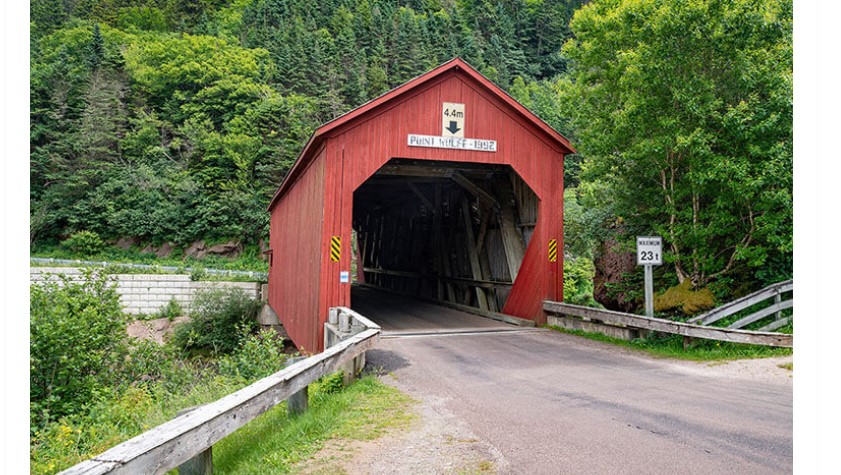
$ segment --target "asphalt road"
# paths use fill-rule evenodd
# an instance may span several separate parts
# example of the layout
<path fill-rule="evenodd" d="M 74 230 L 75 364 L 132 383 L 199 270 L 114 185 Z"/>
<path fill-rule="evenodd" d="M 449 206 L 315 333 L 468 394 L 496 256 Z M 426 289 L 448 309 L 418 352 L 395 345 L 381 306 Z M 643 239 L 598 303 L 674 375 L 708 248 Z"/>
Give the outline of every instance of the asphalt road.
<path fill-rule="evenodd" d="M 790 473 L 792 469 L 792 384 L 789 378 L 767 380 L 717 372 L 717 366 L 691 364 L 652 358 L 612 346 L 546 330 L 420 337 L 384 338 L 376 350 L 368 351 L 368 364 L 394 376 L 383 380 L 416 397 L 443 400 L 443 408 L 502 456 L 494 464 L 499 473 L 546 474 L 682 474 L 707 473 L 758 474 Z"/>

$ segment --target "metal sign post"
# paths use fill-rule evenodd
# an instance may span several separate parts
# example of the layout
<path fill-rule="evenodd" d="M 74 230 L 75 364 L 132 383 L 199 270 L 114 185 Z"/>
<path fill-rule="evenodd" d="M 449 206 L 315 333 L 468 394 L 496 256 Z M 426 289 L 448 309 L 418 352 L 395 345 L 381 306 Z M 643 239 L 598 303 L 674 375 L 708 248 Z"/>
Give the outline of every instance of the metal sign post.
<path fill-rule="evenodd" d="M 645 310 L 646 316 L 653 317 L 654 312 L 653 299 L 653 265 L 662 265 L 662 238 L 658 236 L 637 236 L 637 265 L 643 265 L 645 273 L 644 276 L 645 282 L 644 286 L 645 294 Z"/>
<path fill-rule="evenodd" d="M 645 293 L 645 314 L 649 317 L 653 317 L 654 313 L 653 300 L 653 266 L 647 263 L 644 267 L 644 277 L 645 281 L 644 285 Z"/>

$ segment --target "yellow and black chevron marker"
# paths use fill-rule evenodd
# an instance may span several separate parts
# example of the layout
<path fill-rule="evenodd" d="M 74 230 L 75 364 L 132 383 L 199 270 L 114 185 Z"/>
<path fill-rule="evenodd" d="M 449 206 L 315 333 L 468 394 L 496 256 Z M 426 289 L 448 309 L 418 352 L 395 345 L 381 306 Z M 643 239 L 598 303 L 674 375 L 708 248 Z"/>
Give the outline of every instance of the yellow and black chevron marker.
<path fill-rule="evenodd" d="M 557 262 L 557 239 L 550 239 L 548 245 L 548 258 L 549 262 Z"/>
<path fill-rule="evenodd" d="M 331 261 L 335 262 L 339 262 L 341 257 L 341 236 L 332 236 L 331 241 L 331 250 L 330 255 Z"/>

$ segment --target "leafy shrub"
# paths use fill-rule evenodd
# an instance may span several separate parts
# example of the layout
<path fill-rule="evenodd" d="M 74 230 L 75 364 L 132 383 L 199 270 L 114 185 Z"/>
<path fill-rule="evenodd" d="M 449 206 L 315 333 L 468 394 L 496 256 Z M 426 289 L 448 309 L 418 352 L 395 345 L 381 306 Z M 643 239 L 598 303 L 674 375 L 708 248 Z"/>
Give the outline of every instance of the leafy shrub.
<path fill-rule="evenodd" d="M 30 474 L 53 474 L 100 453 L 124 439 L 142 431 L 147 426 L 142 417 L 148 414 L 152 405 L 151 393 L 144 387 L 128 387 L 111 398 L 103 399 L 93 404 L 89 417 L 78 415 L 69 415 L 45 426 L 36 431 L 30 441 Z"/>
<path fill-rule="evenodd" d="M 644 305 L 644 270 L 638 266 L 633 272 L 621 272 L 621 279 L 613 282 L 606 282 L 605 285 L 607 296 L 611 299 L 623 301 L 627 305 L 632 306 L 631 312 L 642 309 Z M 656 285 L 658 281 L 656 268 L 654 281 Z"/>
<path fill-rule="evenodd" d="M 249 334 L 257 328 L 256 318 L 261 306 L 260 302 L 247 296 L 243 290 L 238 288 L 212 289 L 198 292 L 195 297 L 193 303 L 191 320 L 176 327 L 172 341 L 179 347 L 189 352 L 207 352 L 214 354 L 230 353 L 239 347 L 244 328 Z"/>
<path fill-rule="evenodd" d="M 342 371 L 341 371 L 326 375 L 320 378 L 312 385 L 312 393 L 315 397 L 319 397 L 340 392 L 341 392 L 344 387 L 344 375 Z"/>
<path fill-rule="evenodd" d="M 89 231 L 80 231 L 75 233 L 74 233 L 67 239 L 62 242 L 63 246 L 75 253 L 87 256 L 95 255 L 101 252 L 105 246 L 104 242 L 97 233 Z"/>
<path fill-rule="evenodd" d="M 207 373 L 196 375 L 187 382 L 169 389 L 156 384 L 127 385 L 106 398 L 101 398 L 92 404 L 88 415 L 70 415 L 37 429 L 30 439 L 30 473 L 36 475 L 50 475 L 103 452 L 111 447 L 173 418 L 178 410 L 214 401 L 242 387 L 242 382 L 212 376 Z"/>
<path fill-rule="evenodd" d="M 156 314 L 158 318 L 166 318 L 172 320 L 177 317 L 181 316 L 183 313 L 183 309 L 175 298 L 171 298 L 169 302 L 165 306 L 158 310 Z"/>
<path fill-rule="evenodd" d="M 200 265 L 195 265 L 192 269 L 190 276 L 190 281 L 201 281 L 206 279 L 209 275 L 208 271 L 206 270 L 204 266 Z"/>
<path fill-rule="evenodd" d="M 708 288 L 703 288 L 696 291 L 691 289 L 692 282 L 688 279 L 681 284 L 671 287 L 661 294 L 654 295 L 654 309 L 659 312 L 663 312 L 675 309 L 680 309 L 686 315 L 693 315 L 703 310 L 709 309 L 714 306 L 714 297 L 712 291 Z"/>
<path fill-rule="evenodd" d="M 234 353 L 222 357 L 219 361 L 219 372 L 224 376 L 242 378 L 248 381 L 262 378 L 281 370 L 285 365 L 288 359 L 288 355 L 284 354 L 282 341 L 273 330 L 264 330 L 255 335 L 251 334 L 246 331 L 240 345 Z"/>
<path fill-rule="evenodd" d="M 113 370 L 119 366 L 127 354 L 126 316 L 123 314 L 115 287 L 104 274 L 86 270 L 80 282 L 74 282 L 67 276 L 58 276 L 53 280 L 30 286 L 30 422 L 36 426 L 64 415 L 82 411 L 88 403 L 107 390 Z"/>
<path fill-rule="evenodd" d="M 596 303 L 593 297 L 595 268 L 593 263 L 590 259 L 583 257 L 579 257 L 574 259 L 564 259 L 564 285 L 563 290 L 564 302 L 572 304 L 581 305 L 595 306 Z"/>
<path fill-rule="evenodd" d="M 170 344 L 161 345 L 153 340 L 140 339 L 132 342 L 129 353 L 119 375 L 114 375 L 126 386 L 133 386 L 142 385 L 150 387 L 155 384 L 166 391 L 176 392 L 204 374 L 204 368 L 200 362 L 193 363 L 180 359 L 179 349 Z"/>

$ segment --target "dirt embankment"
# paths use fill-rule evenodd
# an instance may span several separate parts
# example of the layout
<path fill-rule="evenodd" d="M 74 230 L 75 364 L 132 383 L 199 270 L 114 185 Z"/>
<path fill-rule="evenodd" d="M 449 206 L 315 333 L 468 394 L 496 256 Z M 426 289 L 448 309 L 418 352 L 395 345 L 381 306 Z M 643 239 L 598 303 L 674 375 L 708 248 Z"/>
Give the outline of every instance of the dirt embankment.
<path fill-rule="evenodd" d="M 174 331 L 175 326 L 182 322 L 188 321 L 190 317 L 177 317 L 172 319 L 163 318 L 148 320 L 136 320 L 130 323 L 127 328 L 128 335 L 133 338 L 152 340 L 160 344 L 163 344 L 165 337 Z"/>

